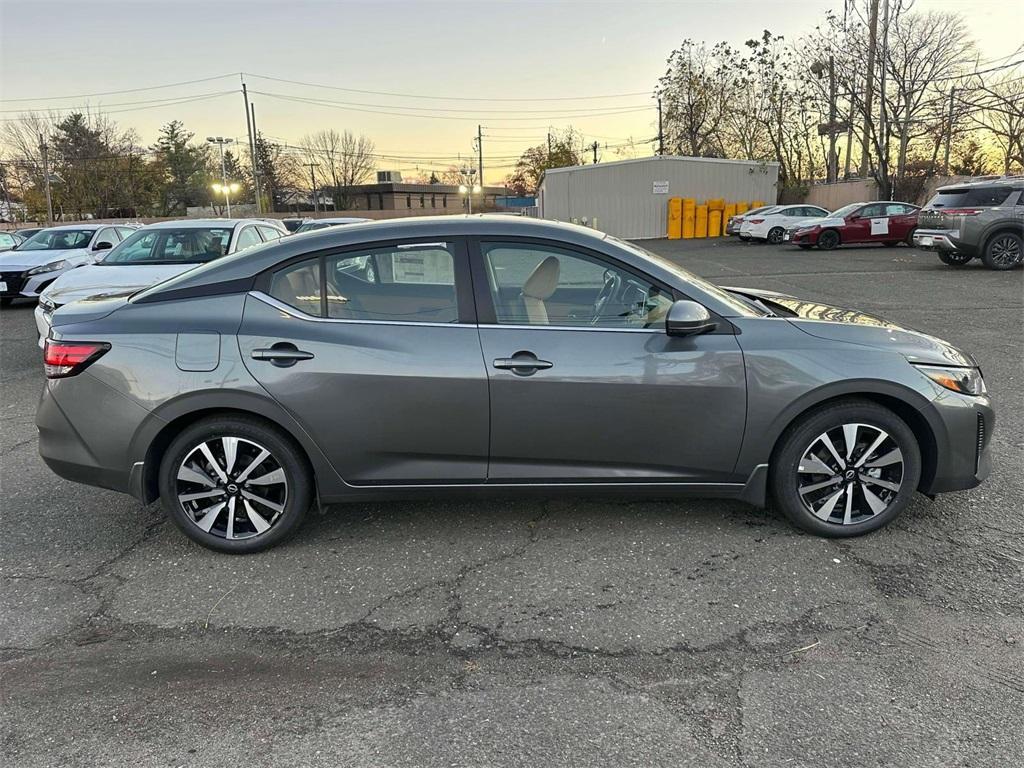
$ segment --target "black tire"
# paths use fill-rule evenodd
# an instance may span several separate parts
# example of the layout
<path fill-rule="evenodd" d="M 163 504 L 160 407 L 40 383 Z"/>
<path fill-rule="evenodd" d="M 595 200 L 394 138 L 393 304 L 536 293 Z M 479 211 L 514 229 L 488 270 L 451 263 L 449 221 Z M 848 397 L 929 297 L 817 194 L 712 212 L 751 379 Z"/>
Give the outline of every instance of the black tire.
<path fill-rule="evenodd" d="M 831 250 L 839 246 L 841 241 L 839 233 L 831 229 L 820 232 L 817 242 L 817 247 L 822 250 Z"/>
<path fill-rule="evenodd" d="M 890 247 L 894 247 L 898 245 L 900 241 L 885 241 L 883 246 Z"/>
<path fill-rule="evenodd" d="M 972 256 L 964 253 L 949 251 L 944 251 L 940 250 L 937 257 L 945 264 L 956 267 L 961 267 L 969 263 L 973 258 Z"/>
<path fill-rule="evenodd" d="M 803 250 L 809 250 L 813 248 L 813 246 L 809 244 L 798 244 L 798 247 Z"/>
<path fill-rule="evenodd" d="M 13 302 L 13 297 L 0 297 L 0 308 L 5 308 L 10 307 Z"/>
<path fill-rule="evenodd" d="M 1015 268 L 1024 263 L 1024 238 L 1012 232 L 999 232 L 989 238 L 982 255 L 982 260 L 986 267 L 995 270 L 1007 270 Z"/>
<path fill-rule="evenodd" d="M 186 428 L 172 442 L 165 453 L 159 469 L 159 489 L 163 506 L 172 520 L 189 538 L 206 547 L 223 552 L 241 554 L 260 551 L 281 543 L 298 530 L 313 499 L 313 478 L 304 455 L 292 439 L 275 428 L 258 419 L 232 415 L 206 418 Z M 259 520 L 270 525 L 261 532 L 248 529 L 252 517 L 237 513 L 233 522 L 246 532 L 246 538 L 228 538 L 220 533 L 216 521 L 207 533 L 199 527 L 199 521 L 186 511 L 178 495 L 181 485 L 178 480 L 179 468 L 189 455 L 204 443 L 227 437 L 239 438 L 243 443 L 267 450 L 270 455 L 257 466 L 282 469 L 285 482 L 284 495 L 275 498 L 282 510 L 269 520 L 273 511 L 254 502 L 247 505 L 262 512 Z M 217 513 L 227 529 L 226 508 Z M 223 491 L 221 498 L 230 496 L 224 483 L 216 482 Z M 191 490 L 202 490 L 207 483 L 193 483 Z M 238 505 L 247 503 L 242 496 L 235 494 Z M 268 486 L 262 484 L 260 496 L 264 495 Z M 238 482 L 240 495 L 243 487 L 254 488 Z M 215 473 L 209 472 L 207 476 L 216 479 Z M 205 472 L 212 469 L 207 461 Z M 239 462 L 243 459 L 240 446 Z"/>
<path fill-rule="evenodd" d="M 913 227 L 908 233 L 904 241 L 905 244 L 910 247 L 914 247 L 913 235 L 916 231 L 916 227 Z"/>
<path fill-rule="evenodd" d="M 921 473 L 920 449 L 912 430 L 895 413 L 873 402 L 857 399 L 850 399 L 827 404 L 804 415 L 791 425 L 781 437 L 773 454 L 770 470 L 770 486 L 774 507 L 782 512 L 797 527 L 820 536 L 835 538 L 858 536 L 881 528 L 899 516 L 908 505 L 917 488 Z M 800 494 L 800 478 L 813 482 L 820 476 L 827 480 L 828 476 L 798 471 L 803 456 L 814 448 L 820 436 L 850 424 L 860 425 L 855 434 L 866 443 L 883 430 L 891 441 L 884 443 L 878 450 L 890 450 L 891 443 L 898 447 L 902 460 L 898 491 L 885 490 L 872 483 L 865 483 L 854 477 L 849 486 L 837 462 L 838 483 L 820 489 L 822 494 L 832 494 L 836 488 L 844 492 L 842 505 L 836 502 L 832 517 L 820 518 L 806 506 L 818 500 L 804 488 L 805 496 Z M 846 493 L 850 493 L 856 504 L 867 509 L 869 502 L 863 487 L 888 498 L 875 497 L 875 501 L 885 501 L 886 507 L 870 516 L 851 518 L 850 524 L 833 518 L 844 513 Z M 855 442 L 852 458 L 856 463 L 859 451 L 867 448 L 859 442 Z M 843 457 L 845 447 L 841 442 L 833 445 Z M 835 461 L 822 448 L 825 461 Z M 825 502 L 817 509 L 824 510 Z"/>
<path fill-rule="evenodd" d="M 770 244 L 777 245 L 782 243 L 785 232 L 782 227 L 774 227 L 767 233 L 767 240 Z"/>

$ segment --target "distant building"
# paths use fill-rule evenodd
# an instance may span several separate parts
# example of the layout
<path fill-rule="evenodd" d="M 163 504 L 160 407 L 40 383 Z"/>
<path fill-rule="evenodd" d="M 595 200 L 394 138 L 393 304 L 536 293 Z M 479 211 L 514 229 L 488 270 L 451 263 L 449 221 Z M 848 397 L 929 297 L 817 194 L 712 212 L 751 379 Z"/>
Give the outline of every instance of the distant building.
<path fill-rule="evenodd" d="M 545 219 L 584 223 L 619 237 L 635 239 L 666 237 L 668 199 L 672 197 L 693 198 L 699 203 L 713 198 L 731 201 L 776 201 L 779 165 L 775 162 L 667 156 L 655 157 L 550 169 L 545 172 L 538 191 L 538 214 Z"/>
<path fill-rule="evenodd" d="M 339 189 L 339 197 L 344 196 L 349 204 L 344 210 L 353 211 L 397 211 L 404 215 L 426 215 L 463 213 L 466 209 L 466 196 L 460 193 L 458 186 L 387 182 L 381 183 L 356 185 Z M 472 205 L 473 211 L 494 210 L 501 208 L 498 199 L 507 196 L 503 186 L 485 186 L 481 193 L 473 195 Z M 335 190 L 326 186 L 321 192 L 329 199 Z"/>

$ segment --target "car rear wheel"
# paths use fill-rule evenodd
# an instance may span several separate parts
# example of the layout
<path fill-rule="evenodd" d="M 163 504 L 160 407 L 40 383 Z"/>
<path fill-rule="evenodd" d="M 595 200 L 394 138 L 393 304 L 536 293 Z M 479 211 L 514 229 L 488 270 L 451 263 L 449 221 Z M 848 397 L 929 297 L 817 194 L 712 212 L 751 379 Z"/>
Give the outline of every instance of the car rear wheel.
<path fill-rule="evenodd" d="M 301 451 L 289 438 L 260 421 L 243 417 L 226 416 L 205 419 L 185 429 L 169 446 L 161 464 L 159 483 L 162 502 L 172 520 L 191 539 L 209 548 L 230 553 L 246 553 L 260 551 L 283 541 L 298 529 L 311 502 L 312 478 Z"/>
<path fill-rule="evenodd" d="M 809 244 L 798 244 L 798 247 L 803 250 L 809 250 L 813 248 L 813 246 Z"/>
<path fill-rule="evenodd" d="M 852 537 L 875 530 L 891 522 L 907 507 L 917 487 L 921 472 L 920 450 L 913 432 L 895 413 L 870 401 L 848 400 L 827 405 L 805 416 L 787 430 L 774 454 L 770 473 L 774 504 L 797 526 L 812 533 L 828 537 Z"/>
<path fill-rule="evenodd" d="M 777 245 L 782 243 L 784 235 L 784 229 L 781 227 L 774 227 L 767 233 L 767 239 L 769 243 Z"/>
<path fill-rule="evenodd" d="M 830 250 L 836 248 L 840 243 L 840 235 L 834 230 L 826 230 L 821 232 L 817 241 L 817 248 L 824 250 Z"/>
<path fill-rule="evenodd" d="M 998 270 L 1008 270 L 1020 265 L 1024 259 L 1024 240 L 1020 236 L 1010 232 L 1002 232 L 993 236 L 987 243 L 981 259 L 988 268 Z"/>
<path fill-rule="evenodd" d="M 963 266 L 970 262 L 973 257 L 967 254 L 953 251 L 938 251 L 938 258 L 945 264 L 958 267 Z"/>

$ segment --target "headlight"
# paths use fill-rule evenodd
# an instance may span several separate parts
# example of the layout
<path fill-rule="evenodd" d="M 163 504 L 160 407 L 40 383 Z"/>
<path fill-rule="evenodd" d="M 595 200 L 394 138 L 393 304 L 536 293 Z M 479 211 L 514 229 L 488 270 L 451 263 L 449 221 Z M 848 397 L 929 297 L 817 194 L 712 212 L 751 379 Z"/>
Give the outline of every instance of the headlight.
<path fill-rule="evenodd" d="M 65 260 L 58 260 L 29 270 L 27 274 L 31 276 L 65 269 L 68 265 Z"/>
<path fill-rule="evenodd" d="M 51 313 L 56 309 L 56 304 L 50 299 L 44 295 L 39 297 L 38 303 L 44 312 Z"/>
<path fill-rule="evenodd" d="M 970 395 L 984 395 L 987 391 L 980 369 L 976 368 L 957 367 L 926 365 L 916 365 L 917 369 L 936 383 L 945 388 L 960 393 Z"/>

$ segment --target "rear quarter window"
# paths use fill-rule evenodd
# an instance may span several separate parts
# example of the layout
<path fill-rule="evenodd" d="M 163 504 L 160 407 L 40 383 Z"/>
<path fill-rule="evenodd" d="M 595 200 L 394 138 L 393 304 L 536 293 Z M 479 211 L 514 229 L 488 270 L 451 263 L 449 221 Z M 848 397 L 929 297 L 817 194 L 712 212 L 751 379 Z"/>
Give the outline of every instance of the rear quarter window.
<path fill-rule="evenodd" d="M 989 207 L 998 206 L 1004 203 L 1013 191 L 1011 187 L 1001 186 L 994 186 L 990 187 L 956 188 L 939 191 L 929 202 L 927 207 L 935 209 L 975 207 Z"/>

